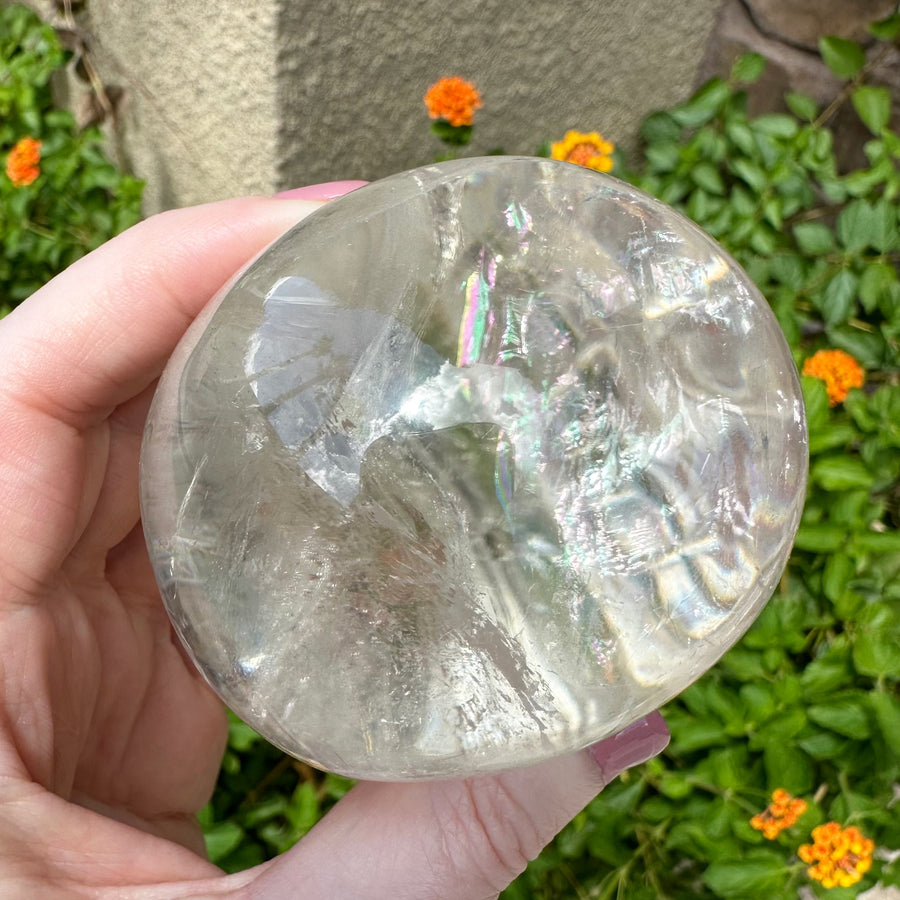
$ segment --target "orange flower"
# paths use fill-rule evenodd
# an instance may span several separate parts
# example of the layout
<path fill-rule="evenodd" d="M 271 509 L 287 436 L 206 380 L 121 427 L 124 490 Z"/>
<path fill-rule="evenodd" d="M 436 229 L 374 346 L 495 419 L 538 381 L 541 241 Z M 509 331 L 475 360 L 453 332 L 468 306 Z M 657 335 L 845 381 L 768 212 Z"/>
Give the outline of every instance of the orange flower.
<path fill-rule="evenodd" d="M 604 139 L 598 132 L 584 133 L 572 130 L 566 133 L 562 141 L 553 143 L 551 147 L 551 155 L 553 159 L 565 161 L 584 166 L 600 172 L 610 172 L 614 166 L 611 156 L 614 150 L 614 144 Z"/>
<path fill-rule="evenodd" d="M 30 185 L 40 176 L 40 158 L 41 142 L 31 137 L 24 137 L 17 143 L 9 154 L 6 167 L 6 173 L 15 187 L 20 187 Z"/>
<path fill-rule="evenodd" d="M 865 379 L 864 370 L 854 358 L 842 350 L 820 350 L 804 362 L 802 374 L 824 380 L 830 406 L 834 406 L 844 401 L 850 389 L 863 386 Z"/>
<path fill-rule="evenodd" d="M 865 836 L 855 827 L 842 828 L 838 823 L 831 821 L 812 830 L 813 844 L 802 844 L 797 851 L 801 860 L 810 865 L 806 873 L 827 888 L 839 887 L 849 887 L 857 883 L 871 867 L 874 842 Z"/>
<path fill-rule="evenodd" d="M 434 119 L 443 119 L 455 126 L 466 126 L 472 124 L 475 110 L 482 107 L 481 97 L 474 85 L 457 76 L 442 78 L 430 87 L 423 98 L 430 117 Z"/>
<path fill-rule="evenodd" d="M 804 800 L 792 797 L 786 790 L 779 788 L 772 793 L 772 802 L 763 812 L 756 815 L 750 820 L 751 827 L 762 832 L 766 839 L 773 840 L 777 838 L 780 832 L 794 825 L 799 817 L 806 811 L 807 805 Z"/>

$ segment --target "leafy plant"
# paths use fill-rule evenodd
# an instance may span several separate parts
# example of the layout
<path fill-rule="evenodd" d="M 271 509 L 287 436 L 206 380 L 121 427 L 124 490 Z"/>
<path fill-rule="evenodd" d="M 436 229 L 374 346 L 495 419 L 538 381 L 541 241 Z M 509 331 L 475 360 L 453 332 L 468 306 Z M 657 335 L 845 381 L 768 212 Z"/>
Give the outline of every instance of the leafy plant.
<path fill-rule="evenodd" d="M 6 171 L 0 175 L 0 313 L 4 314 L 65 267 L 139 219 L 143 182 L 120 172 L 103 154 L 101 133 L 95 127 L 79 131 L 70 112 L 55 107 L 50 86 L 51 76 L 65 65 L 66 56 L 53 29 L 24 6 L 0 6 L 0 152 L 5 157 Z"/>
<path fill-rule="evenodd" d="M 337 775 L 323 773 L 276 750 L 248 726 L 230 714 L 229 739 L 214 797 L 200 815 L 210 859 L 228 872 L 240 871 L 291 848 L 352 785 L 350 780 Z"/>

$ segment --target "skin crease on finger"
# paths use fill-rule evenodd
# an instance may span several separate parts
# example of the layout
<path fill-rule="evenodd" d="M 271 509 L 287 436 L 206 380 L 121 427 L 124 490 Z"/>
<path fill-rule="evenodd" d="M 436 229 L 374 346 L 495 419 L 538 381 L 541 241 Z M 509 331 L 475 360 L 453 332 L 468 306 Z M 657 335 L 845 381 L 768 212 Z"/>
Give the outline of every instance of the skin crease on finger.
<path fill-rule="evenodd" d="M 573 754 L 530 768 L 472 780 L 407 784 L 359 784 L 292 852 L 248 872 L 226 877 L 202 857 L 203 841 L 194 817 L 213 791 L 226 732 L 223 707 L 182 653 L 163 609 L 140 531 L 137 478 L 141 432 L 155 381 L 185 328 L 223 284 L 272 240 L 320 204 L 307 196 L 296 199 L 246 199 L 161 214 L 140 224 L 74 265 L 0 322 L 0 608 L 0 898 L 173 898 L 230 896 L 247 898 L 422 897 L 467 900 L 493 896 L 619 771 L 662 749 L 668 736 L 659 718 L 649 718 L 591 752 Z"/>

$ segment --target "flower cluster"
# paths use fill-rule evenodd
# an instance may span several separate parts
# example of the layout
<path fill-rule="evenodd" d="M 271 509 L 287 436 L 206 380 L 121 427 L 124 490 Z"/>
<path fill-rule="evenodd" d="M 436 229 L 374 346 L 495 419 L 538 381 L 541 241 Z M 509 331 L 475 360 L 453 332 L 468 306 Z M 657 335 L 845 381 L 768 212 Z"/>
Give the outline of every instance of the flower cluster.
<path fill-rule="evenodd" d="M 794 825 L 798 819 L 807 809 L 806 801 L 794 797 L 784 789 L 778 788 L 772 793 L 772 802 L 764 811 L 754 816 L 750 821 L 751 826 L 762 833 L 766 839 L 773 840 L 784 830 Z"/>
<path fill-rule="evenodd" d="M 6 173 L 15 187 L 23 187 L 31 184 L 40 176 L 40 169 L 39 165 L 40 159 L 41 141 L 30 137 L 25 137 L 18 141 L 9 154 L 6 166 Z"/>
<path fill-rule="evenodd" d="M 608 172 L 612 170 L 614 163 L 611 155 L 614 150 L 614 145 L 602 137 L 598 132 L 584 133 L 572 130 L 566 133 L 562 141 L 556 142 L 551 145 L 551 155 L 553 159 L 565 161 L 583 166 L 601 172 Z"/>
<path fill-rule="evenodd" d="M 854 358 L 842 350 L 819 350 L 803 364 L 802 374 L 824 380 L 830 406 L 834 406 L 844 401 L 850 389 L 863 386 L 865 378 L 864 370 Z"/>
<path fill-rule="evenodd" d="M 849 887 L 857 883 L 871 867 L 874 842 L 865 836 L 855 827 L 842 828 L 838 823 L 831 821 L 812 830 L 813 844 L 803 844 L 798 850 L 799 858 L 810 866 L 807 870 L 809 877 L 820 882 L 825 888 L 840 887 Z"/>
<path fill-rule="evenodd" d="M 424 97 L 429 116 L 434 119 L 442 119 L 455 127 L 472 125 L 475 111 L 483 106 L 480 94 L 473 84 L 457 76 L 442 78 L 429 87 Z"/>

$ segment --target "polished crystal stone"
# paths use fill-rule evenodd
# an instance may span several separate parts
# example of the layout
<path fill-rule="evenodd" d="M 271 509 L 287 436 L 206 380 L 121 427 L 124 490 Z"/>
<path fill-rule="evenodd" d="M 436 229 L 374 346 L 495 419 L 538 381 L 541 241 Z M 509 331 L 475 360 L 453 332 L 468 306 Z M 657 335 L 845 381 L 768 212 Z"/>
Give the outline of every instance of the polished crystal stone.
<path fill-rule="evenodd" d="M 798 522 L 807 469 L 804 415 L 796 370 L 775 318 L 746 276 L 723 250 L 680 215 L 622 182 L 577 166 L 545 160 L 495 157 L 444 163 L 401 174 L 355 191 L 305 219 L 252 263 L 191 328 L 163 376 L 147 427 L 142 464 L 143 516 L 151 557 L 175 629 L 210 684 L 239 715 L 281 748 L 324 768 L 364 778 L 405 779 L 465 775 L 530 763 L 595 742 L 645 715 L 699 677 L 748 629 L 780 578 Z"/>

